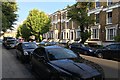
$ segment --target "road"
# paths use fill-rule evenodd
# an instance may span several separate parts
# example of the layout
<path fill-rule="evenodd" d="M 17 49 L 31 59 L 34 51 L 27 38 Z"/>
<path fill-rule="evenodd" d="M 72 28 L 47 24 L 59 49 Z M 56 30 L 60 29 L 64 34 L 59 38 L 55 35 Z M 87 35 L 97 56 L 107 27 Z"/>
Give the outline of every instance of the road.
<path fill-rule="evenodd" d="M 15 54 L 15 50 L 11 49 L 13 50 L 7 50 L 3 47 L 4 48 L 0 47 L 1 50 L 2 48 L 2 78 L 15 78 L 30 79 L 34 79 L 34 76 L 31 74 L 29 69 L 27 69 L 27 67 L 20 62 L 20 61 L 16 59 Z"/>
<path fill-rule="evenodd" d="M 28 68 L 25 64 L 23 64 L 18 60 L 16 58 L 15 54 L 15 50 L 11 49 L 12 50 L 6 50 L 3 46 L 3 49 L 0 45 L 0 55 L 3 55 L 1 56 L 3 57 L 0 56 L 0 59 L 2 59 L 2 78 L 20 78 L 31 79 L 35 78 L 33 74 L 31 74 L 30 70 Z M 81 55 L 83 57 L 100 65 L 103 69 L 105 73 L 105 77 L 109 79 L 107 80 L 118 80 L 118 79 L 120 75 L 119 76 L 118 71 L 120 71 L 120 69 L 119 62 L 110 60 L 101 59 L 89 56 Z M 1 69 L 1 65 L 0 67 Z"/>
<path fill-rule="evenodd" d="M 120 80 L 120 62 L 114 61 L 112 60 L 102 59 L 90 56 L 82 55 L 81 56 L 86 59 L 96 63 L 100 65 L 103 69 L 105 73 L 105 78 L 107 78 L 109 80 L 109 79 L 116 80 Z"/>

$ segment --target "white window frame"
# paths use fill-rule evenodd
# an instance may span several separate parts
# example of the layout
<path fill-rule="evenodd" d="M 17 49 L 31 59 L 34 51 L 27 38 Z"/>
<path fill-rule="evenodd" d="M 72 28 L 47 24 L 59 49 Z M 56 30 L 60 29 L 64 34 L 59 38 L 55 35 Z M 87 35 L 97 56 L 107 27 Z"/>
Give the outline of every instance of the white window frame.
<path fill-rule="evenodd" d="M 99 28 L 97 27 L 95 28 L 91 28 L 91 39 L 99 39 Z M 97 37 L 94 37 L 93 29 L 94 30 L 95 30 L 98 29 L 97 33 L 95 33 Z"/>
<path fill-rule="evenodd" d="M 114 38 L 112 39 L 110 39 L 110 34 L 108 38 L 108 33 L 111 33 L 107 31 L 111 29 L 115 29 L 113 31 L 113 37 L 117 36 L 116 35 L 117 31 L 115 27 L 109 27 L 111 28 L 106 28 L 106 41 L 114 41 Z"/>

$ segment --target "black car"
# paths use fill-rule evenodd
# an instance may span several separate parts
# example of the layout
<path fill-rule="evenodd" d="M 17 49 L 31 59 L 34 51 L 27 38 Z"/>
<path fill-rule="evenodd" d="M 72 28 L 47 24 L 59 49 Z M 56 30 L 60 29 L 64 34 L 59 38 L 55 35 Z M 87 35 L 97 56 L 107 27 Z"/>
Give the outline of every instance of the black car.
<path fill-rule="evenodd" d="M 7 40 L 12 39 L 16 39 L 12 37 L 3 37 L 3 45 L 5 46 Z"/>
<path fill-rule="evenodd" d="M 120 43 L 114 43 L 116 44 L 111 44 L 106 46 L 101 49 L 97 49 L 95 53 L 97 57 L 101 58 L 105 58 L 112 59 L 120 60 L 120 56 L 119 58 L 120 54 Z"/>
<path fill-rule="evenodd" d="M 7 39 L 4 45 L 7 49 L 14 48 L 15 48 L 15 47 L 17 43 L 16 39 Z"/>
<path fill-rule="evenodd" d="M 36 43 L 32 42 L 22 42 L 24 43 L 19 43 L 16 47 L 16 57 L 22 61 L 23 62 L 29 62 L 31 58 L 31 55 L 34 49 L 38 47 L 37 46 Z"/>
<path fill-rule="evenodd" d="M 45 47 L 40 47 L 36 48 L 33 52 L 32 58 L 30 63 L 31 63 L 32 70 L 38 74 L 42 80 L 103 80 L 103 78 L 102 74 L 95 66 L 94 64 L 94 66 L 90 64 L 87 64 L 87 61 L 83 61 L 85 60 L 79 56 L 72 51 L 68 49 L 58 46 L 47 46 Z"/>
<path fill-rule="evenodd" d="M 70 49 L 77 53 L 90 55 L 94 55 L 94 52 L 94 51 L 96 51 L 91 48 L 87 47 L 83 44 L 79 43 L 72 43 L 69 47 Z"/>

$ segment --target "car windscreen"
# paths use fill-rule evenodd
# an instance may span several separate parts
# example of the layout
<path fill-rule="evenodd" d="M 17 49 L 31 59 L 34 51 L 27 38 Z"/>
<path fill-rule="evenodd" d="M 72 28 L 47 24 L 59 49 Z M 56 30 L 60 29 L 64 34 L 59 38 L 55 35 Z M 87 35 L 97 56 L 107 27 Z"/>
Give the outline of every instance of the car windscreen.
<path fill-rule="evenodd" d="M 24 49 L 33 49 L 37 48 L 37 45 L 34 43 L 24 43 L 23 46 Z"/>
<path fill-rule="evenodd" d="M 50 60 L 55 60 L 64 59 L 73 58 L 77 58 L 77 55 L 72 51 L 68 49 L 64 48 L 55 48 L 53 49 L 47 49 L 48 53 L 48 56 Z"/>
<path fill-rule="evenodd" d="M 8 40 L 7 43 L 14 44 L 16 43 L 16 40 Z"/>

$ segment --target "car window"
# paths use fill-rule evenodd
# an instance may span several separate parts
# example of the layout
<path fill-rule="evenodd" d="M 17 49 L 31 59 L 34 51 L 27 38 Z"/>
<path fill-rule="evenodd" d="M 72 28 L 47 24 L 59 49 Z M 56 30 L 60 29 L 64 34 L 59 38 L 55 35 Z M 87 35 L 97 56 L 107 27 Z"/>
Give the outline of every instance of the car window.
<path fill-rule="evenodd" d="M 117 50 L 118 48 L 120 51 L 120 44 L 118 44 L 117 46 Z"/>
<path fill-rule="evenodd" d="M 80 47 L 85 47 L 85 45 L 84 44 L 80 44 Z"/>
<path fill-rule="evenodd" d="M 34 50 L 34 53 L 38 55 L 39 56 L 45 56 L 45 52 L 44 48 L 38 48 Z"/>
<path fill-rule="evenodd" d="M 8 40 L 7 43 L 15 44 L 16 42 L 16 40 Z"/>
<path fill-rule="evenodd" d="M 24 43 L 23 46 L 24 49 L 33 49 L 37 48 L 37 45 L 34 43 Z"/>
<path fill-rule="evenodd" d="M 74 52 L 68 49 L 62 48 L 55 48 L 53 49 L 47 49 L 48 53 L 48 56 L 50 60 L 54 60 L 63 59 L 72 58 L 76 58 L 77 56 Z"/>
<path fill-rule="evenodd" d="M 80 44 L 73 43 L 72 46 L 78 47 L 79 45 Z"/>
<path fill-rule="evenodd" d="M 117 46 L 114 44 L 107 46 L 108 49 L 117 49 Z"/>

